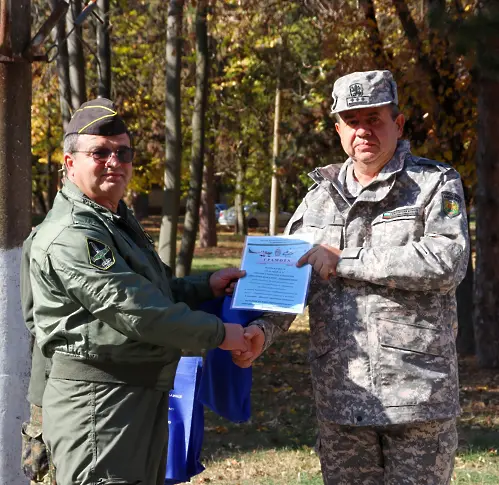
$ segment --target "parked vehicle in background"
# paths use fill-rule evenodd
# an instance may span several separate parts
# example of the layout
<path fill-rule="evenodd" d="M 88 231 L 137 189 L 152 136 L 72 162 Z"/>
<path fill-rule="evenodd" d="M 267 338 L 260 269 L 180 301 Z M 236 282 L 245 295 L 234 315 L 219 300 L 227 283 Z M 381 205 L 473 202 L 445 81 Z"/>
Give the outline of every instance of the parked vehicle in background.
<path fill-rule="evenodd" d="M 269 224 L 269 210 L 266 208 L 260 208 L 257 203 L 252 203 L 244 206 L 244 209 L 247 222 L 249 228 L 255 228 L 264 227 L 268 228 Z M 218 220 L 219 224 L 226 226 L 231 226 L 235 225 L 236 215 L 235 207 L 233 206 L 225 210 L 221 211 Z M 291 212 L 283 212 L 278 213 L 278 227 L 284 227 L 292 216 Z"/>
<path fill-rule="evenodd" d="M 220 211 L 228 209 L 228 205 L 224 203 L 215 203 L 215 218 L 217 223 L 220 215 Z"/>

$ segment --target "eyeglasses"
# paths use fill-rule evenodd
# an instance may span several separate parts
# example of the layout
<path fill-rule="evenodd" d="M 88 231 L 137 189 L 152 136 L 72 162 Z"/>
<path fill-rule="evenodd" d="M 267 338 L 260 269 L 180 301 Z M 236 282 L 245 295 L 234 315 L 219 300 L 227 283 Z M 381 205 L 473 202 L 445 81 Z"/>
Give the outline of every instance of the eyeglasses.
<path fill-rule="evenodd" d="M 130 147 L 120 147 L 116 150 L 112 150 L 108 148 L 98 148 L 91 151 L 73 151 L 73 153 L 84 153 L 92 157 L 96 163 L 102 164 L 107 162 L 112 156 L 114 154 L 121 163 L 130 163 L 133 161 L 135 154 L 135 150 Z"/>

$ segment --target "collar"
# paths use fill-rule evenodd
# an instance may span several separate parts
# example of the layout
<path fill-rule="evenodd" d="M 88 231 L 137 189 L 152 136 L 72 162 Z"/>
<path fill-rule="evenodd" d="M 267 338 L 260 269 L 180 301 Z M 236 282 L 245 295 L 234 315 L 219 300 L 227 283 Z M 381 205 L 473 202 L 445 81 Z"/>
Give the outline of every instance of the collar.
<path fill-rule="evenodd" d="M 394 155 L 390 160 L 382 169 L 374 181 L 363 189 L 357 200 L 367 200 L 378 201 L 384 198 L 391 189 L 395 180 L 394 175 L 404 169 L 406 156 L 410 154 L 410 142 L 406 140 L 399 140 Z M 345 185 L 348 168 L 353 165 L 353 160 L 349 158 L 341 165 L 329 165 L 325 167 L 319 167 L 309 174 L 313 181 L 319 185 L 324 182 L 329 181 L 345 199 Z M 390 179 L 392 183 L 385 183 L 389 181 Z"/>
<path fill-rule="evenodd" d="M 308 174 L 313 181 L 319 184 L 324 180 L 335 181 L 340 184 L 343 189 L 345 182 L 349 166 L 353 165 L 353 160 L 349 157 L 342 165 L 338 164 L 333 164 L 323 167 L 318 168 Z M 406 140 L 399 140 L 394 154 L 391 159 L 382 169 L 375 180 L 378 181 L 384 181 L 389 179 L 392 175 L 401 171 L 404 167 L 406 155 L 410 153 L 410 142 Z"/>
<path fill-rule="evenodd" d="M 118 205 L 117 214 L 107 208 L 99 204 L 84 194 L 79 187 L 66 177 L 63 183 L 63 187 L 61 191 L 65 197 L 84 204 L 91 207 L 103 215 L 111 219 L 122 217 L 127 214 L 127 208 L 125 203 L 121 199 Z"/>
<path fill-rule="evenodd" d="M 373 181 L 386 181 L 394 174 L 400 172 L 404 167 L 406 155 L 410 152 L 410 142 L 406 140 L 398 140 L 394 154 L 390 160 L 382 169 Z M 348 170 L 354 163 L 352 159 L 348 158 L 343 165 L 338 175 L 338 180 L 344 188 Z"/>

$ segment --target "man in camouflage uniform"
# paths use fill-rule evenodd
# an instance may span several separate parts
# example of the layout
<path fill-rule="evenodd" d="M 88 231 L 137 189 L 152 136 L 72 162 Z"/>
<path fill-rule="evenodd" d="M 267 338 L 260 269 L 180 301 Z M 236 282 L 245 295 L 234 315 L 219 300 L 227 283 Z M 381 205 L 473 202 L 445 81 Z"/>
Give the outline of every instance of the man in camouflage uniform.
<path fill-rule="evenodd" d="M 176 279 L 158 257 L 152 241 L 121 199 L 131 178 L 134 153 L 127 127 L 110 100 L 100 98 L 86 103 L 77 110 L 67 128 L 64 142 L 66 178 L 51 210 L 41 225 L 30 236 L 23 247 L 22 292 L 25 321 L 37 339 L 33 354 L 51 359 L 50 376 L 45 376 L 45 360 L 40 358 L 35 369 L 39 380 L 31 379 L 30 396 L 32 407 L 31 423 L 24 428 L 25 435 L 33 441 L 23 466 L 33 481 L 49 480 L 48 455 L 40 453 L 38 444 L 45 442 L 55 467 L 57 485 L 159 485 L 164 483 L 168 435 L 168 397 L 182 349 L 195 350 L 218 347 L 229 350 L 248 351 L 241 325 L 225 324 L 214 315 L 195 310 L 203 301 L 232 291 L 234 281 L 245 274 L 234 267 L 201 276 Z M 37 434 L 42 420 L 43 437 Z M 43 420 L 39 415 L 41 393 Z"/>
<path fill-rule="evenodd" d="M 311 264 L 314 268 L 309 294 L 311 372 L 319 426 L 318 449 L 324 481 L 328 485 L 442 485 L 450 483 L 457 442 L 455 419 L 459 412 L 458 380 L 455 341 L 457 320 L 455 290 L 465 273 L 469 248 L 464 198 L 459 174 L 448 165 L 412 155 L 408 142 L 401 140 L 405 118 L 399 112 L 396 85 L 389 71 L 354 72 L 337 80 L 333 90 L 333 112 L 343 148 L 349 157 L 345 163 L 316 169 L 310 174 L 314 184 L 288 224 L 286 232 L 290 234 L 314 233 L 316 245 L 298 261 L 298 265 Z M 293 317 L 268 313 L 252 325 L 254 355 L 266 348 L 291 325 Z M 248 366 L 254 358 L 243 355 L 233 357 L 242 366 Z"/>

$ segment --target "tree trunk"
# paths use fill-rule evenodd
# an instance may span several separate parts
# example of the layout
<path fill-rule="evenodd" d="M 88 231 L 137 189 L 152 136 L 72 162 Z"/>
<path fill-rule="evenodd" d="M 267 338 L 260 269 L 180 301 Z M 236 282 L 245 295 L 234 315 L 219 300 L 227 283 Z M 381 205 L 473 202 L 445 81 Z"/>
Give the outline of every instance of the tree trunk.
<path fill-rule="evenodd" d="M 199 228 L 200 232 L 199 245 L 203 248 L 217 246 L 217 237 L 215 213 L 215 184 L 214 171 L 215 159 L 214 152 L 215 148 L 213 142 L 212 146 L 213 148 L 207 153 L 203 171 L 203 187 L 201 195 L 200 218 Z"/>
<path fill-rule="evenodd" d="M 429 54 L 421 40 L 418 29 L 405 0 L 392 0 L 408 41 L 414 51 L 420 67 L 428 76 L 434 99 L 434 117 L 439 131 L 438 135 L 443 139 L 447 139 L 451 147 L 453 162 L 461 159 L 464 150 L 461 132 L 453 127 L 462 123 L 463 116 L 458 106 L 457 92 L 455 88 L 456 69 L 452 62 L 452 58 L 446 33 L 434 28 L 430 29 L 430 37 L 433 42 L 432 49 Z M 429 0 L 430 12 L 440 11 L 440 0 Z M 436 58 L 442 59 L 440 69 Z"/>
<path fill-rule="evenodd" d="M 177 228 L 178 222 L 180 199 L 180 184 L 182 145 L 181 122 L 181 77 L 182 37 L 182 27 L 184 0 L 170 0 L 168 13 L 166 51 L 166 113 L 165 132 L 166 136 L 165 147 L 164 195 L 158 252 L 162 260 L 171 267 L 173 272 L 175 269 Z"/>
<path fill-rule="evenodd" d="M 282 55 L 280 51 L 279 54 L 277 72 L 277 81 L 275 97 L 274 124 L 273 152 L 272 157 L 272 168 L 271 189 L 270 202 L 269 225 L 269 235 L 276 235 L 278 231 L 279 192 L 278 160 L 279 156 L 280 133 L 281 111 L 281 100 L 282 96 L 281 85 L 281 73 Z"/>
<path fill-rule="evenodd" d="M 369 41 L 369 43 L 374 55 L 375 64 L 377 69 L 386 69 L 391 70 L 393 69 L 392 62 L 393 55 L 391 51 L 384 48 L 382 39 L 375 12 L 375 9 L 373 0 L 360 0 L 359 6 L 363 9 L 366 21 L 366 29 Z"/>
<path fill-rule="evenodd" d="M 205 122 L 208 86 L 208 58 L 209 60 L 207 29 L 207 6 L 208 0 L 198 0 L 196 16 L 196 92 L 194 102 L 194 108 L 192 120 L 192 155 L 190 167 L 191 174 L 182 241 L 177 264 L 176 274 L 180 277 L 190 274 L 199 220 L 199 214 L 203 175 L 205 136 Z"/>
<path fill-rule="evenodd" d="M 48 117 L 47 124 L 46 144 L 47 148 L 47 169 L 46 178 L 47 210 L 51 208 L 57 192 L 57 165 L 54 165 L 52 158 L 53 148 L 51 142 L 51 138 L 52 134 L 50 117 Z M 54 174 L 56 175 L 54 178 Z"/>
<path fill-rule="evenodd" d="M 21 55 L 32 37 L 30 30 L 31 19 L 30 0 L 1 1 L 0 3 L 0 51 L 2 55 L 15 57 L 16 62 L 8 62 L 4 57 L 0 63 L 0 275 L 0 404 L 1 408 L 0 419 L 0 484 L 5 485 L 23 485 L 29 482 L 19 466 L 19 453 L 21 444 L 20 425 L 29 414 L 26 396 L 30 371 L 30 338 L 23 320 L 20 292 L 20 267 L 23 242 L 30 232 L 32 191 L 31 178 L 31 119 L 32 67 L 29 61 Z"/>
<path fill-rule="evenodd" d="M 71 102 L 71 90 L 69 78 L 69 69 L 68 46 L 65 40 L 66 36 L 66 18 L 63 16 L 58 22 L 52 34 L 53 40 L 57 46 L 57 51 L 56 64 L 58 77 L 60 105 L 63 128 L 64 133 L 70 120 L 73 109 Z M 50 0 L 51 8 L 55 9 L 57 2 L 56 0 Z"/>
<path fill-rule="evenodd" d="M 470 192 L 466 186 L 463 187 L 468 213 L 468 227 L 470 238 L 472 242 L 469 257 L 467 271 L 465 277 L 456 290 L 456 294 L 458 317 L 458 332 L 456 344 L 459 355 L 474 355 L 476 351 L 475 337 L 474 332 L 474 283 L 475 277 L 473 265 L 473 252 L 475 246 L 470 224 L 471 216 L 469 210 L 471 203 L 471 196 Z"/>
<path fill-rule="evenodd" d="M 99 97 L 111 98 L 111 49 L 109 33 L 109 6 L 110 0 L 96 0 L 100 11 L 100 15 L 104 23 L 97 22 L 97 61 L 99 68 L 99 78 L 98 93 Z"/>
<path fill-rule="evenodd" d="M 235 233 L 239 235 L 247 235 L 247 223 L 244 211 L 244 186 L 246 166 L 246 161 L 248 156 L 249 150 L 245 145 L 242 150 L 238 150 L 236 154 L 236 170 L 235 205 L 236 218 L 235 219 Z"/>
<path fill-rule="evenodd" d="M 478 142 L 476 166 L 477 176 L 476 209 L 476 259 L 475 290 L 475 333 L 478 362 L 481 367 L 499 368 L 499 284 L 499 211 L 499 197 L 497 189 L 499 185 L 499 169 L 497 157 L 499 150 L 499 138 L 496 133 L 499 122 L 499 101 L 497 94 L 499 87 L 497 63 L 499 56 L 499 36 L 488 32 L 488 38 L 481 39 L 478 51 L 479 68 L 478 118 Z"/>
<path fill-rule="evenodd" d="M 85 61 L 83 52 L 82 37 L 82 31 L 81 26 L 74 27 L 74 21 L 81 12 L 82 8 L 82 4 L 81 0 L 73 0 L 67 13 L 67 32 L 69 32 L 74 28 L 73 32 L 69 36 L 67 41 L 69 68 L 69 75 L 71 95 L 71 104 L 74 111 L 86 101 L 85 66 Z"/>
<path fill-rule="evenodd" d="M 473 293 L 474 273 L 472 263 L 472 252 L 470 252 L 467 271 L 464 279 L 458 287 L 456 293 L 458 313 L 458 333 L 456 342 L 458 353 L 462 356 L 475 354 L 475 340 L 473 324 L 473 311 L 474 307 L 473 300 Z"/>

